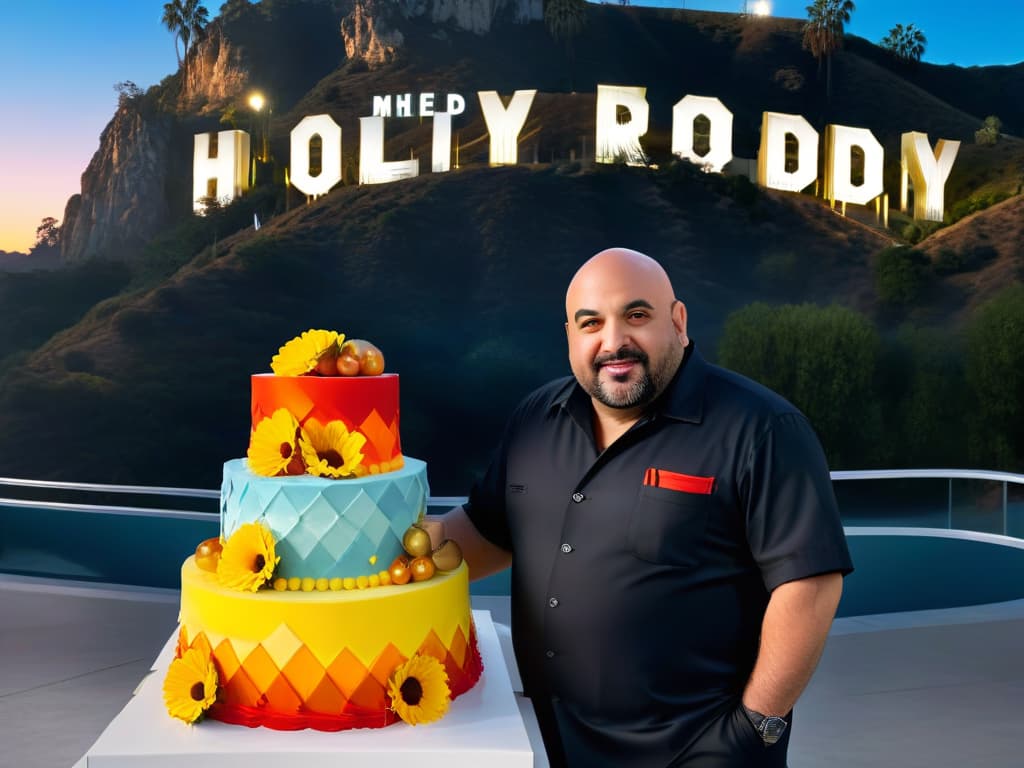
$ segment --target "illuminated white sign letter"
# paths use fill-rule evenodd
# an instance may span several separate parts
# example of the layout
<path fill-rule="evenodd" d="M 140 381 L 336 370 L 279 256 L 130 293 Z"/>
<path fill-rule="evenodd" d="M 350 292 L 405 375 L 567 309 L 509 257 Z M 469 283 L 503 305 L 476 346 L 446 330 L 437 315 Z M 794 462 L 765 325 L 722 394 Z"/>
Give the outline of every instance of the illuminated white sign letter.
<path fill-rule="evenodd" d="M 909 132 L 901 135 L 901 193 L 900 202 L 901 210 L 906 211 L 907 203 L 907 184 L 908 174 L 912 181 L 914 190 L 914 218 L 918 220 L 943 221 L 944 211 L 944 187 L 960 145 L 959 141 L 938 140 L 933 153 L 926 134 L 919 132 Z"/>
<path fill-rule="evenodd" d="M 824 196 L 829 200 L 864 205 L 884 192 L 883 175 L 884 149 L 870 130 L 829 124 L 826 128 L 826 150 Z M 863 182 L 859 185 L 852 184 L 852 147 L 859 147 L 864 156 Z"/>
<path fill-rule="evenodd" d="M 217 132 L 217 157 L 210 158 L 210 135 L 206 133 L 194 135 L 193 186 L 193 210 L 198 213 L 206 211 L 202 199 L 211 195 L 221 202 L 233 200 L 249 189 L 250 138 L 247 132 L 236 130 Z M 211 190 L 211 182 L 215 182 L 215 187 Z"/>
<path fill-rule="evenodd" d="M 374 116 L 391 117 L 391 95 L 381 96 L 377 96 L 373 96 L 372 109 L 372 115 Z"/>
<path fill-rule="evenodd" d="M 645 98 L 646 87 L 610 86 L 598 84 L 596 110 L 596 144 L 595 161 L 603 163 L 623 161 L 629 164 L 646 163 L 646 156 L 638 140 L 648 131 L 649 105 Z M 620 122 L 619 107 L 627 109 L 631 119 Z"/>
<path fill-rule="evenodd" d="M 451 115 L 455 116 L 463 113 L 465 109 L 465 99 L 459 94 L 453 94 L 455 93 L 447 95 L 447 107 L 446 112 Z"/>
<path fill-rule="evenodd" d="M 419 99 L 419 116 L 434 116 L 434 103 L 435 93 L 421 93 Z"/>
<path fill-rule="evenodd" d="M 385 183 L 405 178 L 419 176 L 419 158 L 402 161 L 385 162 L 383 158 L 384 152 L 384 118 L 380 116 L 369 117 L 360 117 L 360 149 L 359 180 L 361 184 Z"/>
<path fill-rule="evenodd" d="M 506 110 L 497 91 L 478 91 L 478 96 L 490 137 L 490 165 L 513 164 L 517 163 L 518 136 L 527 117 L 537 90 L 518 90 L 514 93 Z"/>
<path fill-rule="evenodd" d="M 329 114 L 304 117 L 292 130 L 290 135 L 291 181 L 294 186 L 306 195 L 317 196 L 323 195 L 330 191 L 342 178 L 342 130 Z M 310 172 L 310 142 L 315 134 L 320 136 L 322 149 L 320 174 L 313 176 Z"/>
<path fill-rule="evenodd" d="M 432 166 L 432 172 L 446 172 L 450 170 L 451 147 L 451 115 L 443 112 L 436 112 L 433 117 Z"/>
<path fill-rule="evenodd" d="M 817 179 L 818 134 L 803 116 L 764 111 L 761 132 L 761 141 L 758 159 L 758 182 L 763 186 L 775 189 L 799 192 Z M 798 146 L 797 167 L 791 172 L 786 170 L 786 134 L 792 134 L 796 139 Z"/>
<path fill-rule="evenodd" d="M 674 105 L 672 116 L 672 153 L 699 165 L 712 172 L 721 172 L 722 168 L 732 160 L 732 137 L 733 115 L 718 98 L 688 95 Z M 709 151 L 701 157 L 694 149 L 694 120 L 702 114 L 710 122 Z"/>

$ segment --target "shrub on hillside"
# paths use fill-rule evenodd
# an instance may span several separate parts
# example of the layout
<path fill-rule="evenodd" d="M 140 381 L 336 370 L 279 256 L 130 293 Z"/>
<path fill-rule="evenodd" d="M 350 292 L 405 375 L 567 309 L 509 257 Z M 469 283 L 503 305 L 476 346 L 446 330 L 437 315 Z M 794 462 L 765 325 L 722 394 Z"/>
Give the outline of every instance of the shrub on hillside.
<path fill-rule="evenodd" d="M 914 303 L 920 296 L 926 286 L 930 262 L 925 255 L 907 246 L 893 246 L 880 252 L 874 262 L 874 280 L 877 295 L 884 304 L 897 307 L 906 307 Z"/>
<path fill-rule="evenodd" d="M 877 461 L 881 442 L 881 413 L 874 387 L 880 341 L 877 333 L 867 318 L 850 309 L 834 305 L 825 308 L 810 304 L 774 306 L 756 302 L 734 313 L 726 319 L 719 347 L 719 359 L 722 364 L 762 383 L 788 399 L 806 415 L 817 432 L 833 466 L 863 466 Z"/>
<path fill-rule="evenodd" d="M 991 299 L 979 306 L 966 328 L 967 349 L 966 373 L 971 392 L 970 419 L 971 428 L 970 451 L 972 460 L 982 466 L 1019 472 L 1024 456 L 1024 400 L 1021 395 L 1024 390 L 1024 285 L 1017 283 L 1005 288 Z"/>
<path fill-rule="evenodd" d="M 975 132 L 975 143 L 981 145 L 995 145 L 1000 139 L 1002 124 L 1000 119 L 996 115 L 991 115 L 985 118 L 982 128 Z"/>

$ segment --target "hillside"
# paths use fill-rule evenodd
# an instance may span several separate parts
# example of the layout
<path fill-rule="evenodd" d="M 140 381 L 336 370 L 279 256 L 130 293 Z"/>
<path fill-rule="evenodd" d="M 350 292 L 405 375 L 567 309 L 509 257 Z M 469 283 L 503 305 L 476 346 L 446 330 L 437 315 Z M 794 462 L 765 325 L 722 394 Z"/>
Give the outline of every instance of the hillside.
<path fill-rule="evenodd" d="M 660 256 L 690 309 L 693 337 L 712 354 L 726 313 L 772 291 L 783 301 L 795 290 L 820 302 L 871 303 L 866 254 L 882 248 L 886 241 L 866 228 L 823 212 L 819 205 L 787 196 L 755 195 L 748 204 L 733 198 L 727 180 L 683 168 L 659 173 L 621 167 L 586 170 L 571 165 L 472 170 L 371 187 L 350 187 L 281 216 L 257 232 L 250 230 L 217 244 L 159 288 L 101 304 L 74 327 L 52 339 L 0 387 L 0 464 L 6 474 L 215 487 L 223 459 L 244 453 L 248 428 L 248 374 L 265 370 L 278 346 L 307 327 L 327 327 L 374 340 L 385 352 L 389 369 L 402 373 L 403 437 L 408 454 L 430 457 L 434 493 L 461 494 L 482 465 L 510 407 L 530 388 L 567 371 L 563 334 L 565 285 L 583 258 L 610 244 L 625 244 Z M 43 465 L 21 446 L 31 443 L 45 411 L 47 438 L 67 460 Z M 822 236 L 829 236 L 830 249 L 820 249 Z"/>

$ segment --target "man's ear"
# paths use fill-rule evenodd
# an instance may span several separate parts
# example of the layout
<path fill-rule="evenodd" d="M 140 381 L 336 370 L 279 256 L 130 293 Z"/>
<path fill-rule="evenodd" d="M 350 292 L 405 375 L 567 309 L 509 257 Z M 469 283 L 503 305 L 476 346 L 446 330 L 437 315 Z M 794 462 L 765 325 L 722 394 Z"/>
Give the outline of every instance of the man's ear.
<path fill-rule="evenodd" d="M 677 299 L 672 306 L 672 323 L 684 347 L 688 346 L 689 342 L 687 334 L 687 311 L 683 302 Z"/>

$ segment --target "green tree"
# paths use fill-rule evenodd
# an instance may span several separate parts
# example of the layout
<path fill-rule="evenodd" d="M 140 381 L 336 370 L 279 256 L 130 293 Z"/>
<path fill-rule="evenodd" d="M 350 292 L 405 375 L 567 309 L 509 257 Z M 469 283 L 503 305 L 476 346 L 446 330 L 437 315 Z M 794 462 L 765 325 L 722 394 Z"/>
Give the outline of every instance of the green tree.
<path fill-rule="evenodd" d="M 187 72 L 187 56 L 190 48 L 201 36 L 208 22 L 208 11 L 200 0 L 172 0 L 164 4 L 163 11 L 162 23 L 174 36 L 176 53 L 179 67 L 185 66 Z M 178 45 L 180 40 L 183 51 L 179 54 Z"/>
<path fill-rule="evenodd" d="M 982 128 L 975 132 L 975 138 L 976 144 L 983 145 L 995 145 L 1000 140 L 1002 125 L 1001 121 L 996 115 L 991 115 L 985 118 Z"/>
<path fill-rule="evenodd" d="M 921 295 L 927 283 L 930 265 L 930 260 L 923 254 L 907 246 L 895 246 L 882 250 L 876 257 L 874 267 L 874 278 L 876 291 L 880 300 L 885 304 L 894 307 L 907 307 L 913 304 Z"/>
<path fill-rule="evenodd" d="M 920 62 L 926 47 L 927 40 L 923 32 L 913 24 L 905 26 L 898 24 L 889 31 L 887 36 L 880 41 L 880 45 L 899 59 L 910 62 Z"/>
<path fill-rule="evenodd" d="M 546 0 L 544 7 L 544 20 L 549 33 L 556 40 L 564 43 L 569 61 L 570 69 L 570 88 L 574 91 L 574 62 L 575 58 L 573 41 L 581 32 L 586 22 L 586 0 Z"/>
<path fill-rule="evenodd" d="M 733 313 L 726 319 L 718 355 L 722 364 L 756 380 L 787 398 L 807 416 L 817 432 L 833 466 L 857 467 L 875 463 L 881 456 L 881 409 L 873 387 L 881 345 L 878 334 L 866 318 L 853 310 L 835 305 L 823 308 L 812 304 L 773 306 L 757 302 Z"/>
<path fill-rule="evenodd" d="M 826 66 L 826 97 L 830 101 L 831 93 L 831 54 L 840 47 L 844 31 L 844 27 L 850 20 L 851 15 L 855 8 L 854 0 L 814 0 L 813 4 L 806 7 L 808 19 L 803 28 L 803 47 L 811 52 L 819 63 L 819 72 L 823 58 Z"/>
<path fill-rule="evenodd" d="M 983 466 L 1019 472 L 1024 458 L 1024 285 L 1015 282 L 978 307 L 966 326 L 967 353 L 966 358 L 966 376 L 972 395 L 968 413 L 971 431 L 969 444 L 972 460 Z"/>
<path fill-rule="evenodd" d="M 57 219 L 50 217 L 44 217 L 36 230 L 36 241 L 35 245 L 49 248 L 56 247 L 59 243 L 60 228 Z"/>
<path fill-rule="evenodd" d="M 890 466 L 919 467 L 962 466 L 966 463 L 967 427 L 970 416 L 961 405 L 967 398 L 963 351 L 959 336 L 941 328 L 921 328 L 905 325 L 884 345 L 878 389 L 887 425 L 885 465 Z"/>

